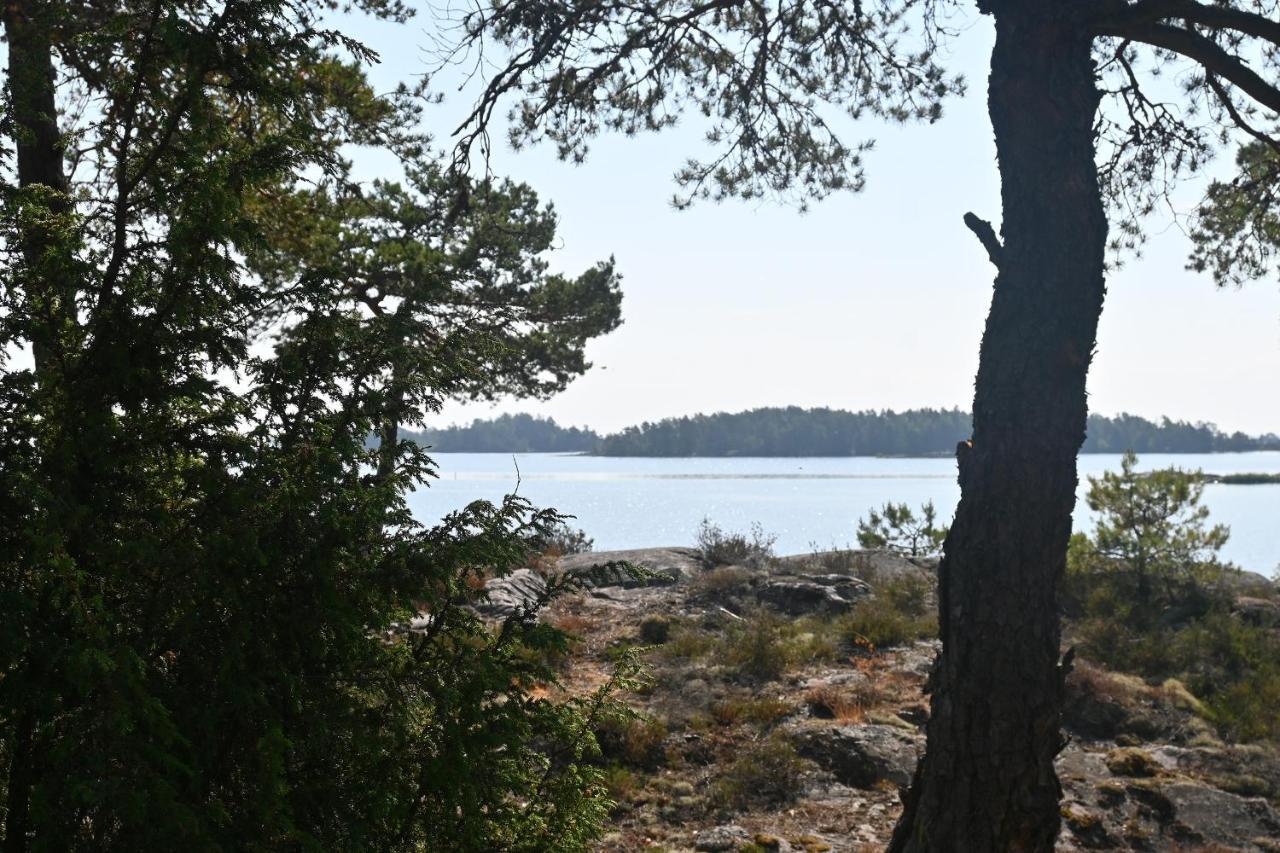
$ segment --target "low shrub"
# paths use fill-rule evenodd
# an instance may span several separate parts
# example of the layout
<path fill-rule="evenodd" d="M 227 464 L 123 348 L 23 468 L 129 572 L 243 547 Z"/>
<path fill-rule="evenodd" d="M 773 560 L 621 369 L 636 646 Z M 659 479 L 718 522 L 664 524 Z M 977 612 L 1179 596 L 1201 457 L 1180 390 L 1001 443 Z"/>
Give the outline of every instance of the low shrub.
<path fill-rule="evenodd" d="M 724 726 L 748 723 L 767 728 L 797 711 L 796 705 L 779 698 L 769 697 L 753 697 L 741 699 L 728 699 L 712 702 L 708 709 L 709 715 L 717 723 Z"/>
<path fill-rule="evenodd" d="M 872 650 L 897 646 L 923 639 L 936 637 L 938 629 L 936 616 L 932 614 L 915 615 L 898 610 L 890 600 L 878 598 L 860 601 L 840 622 L 844 634 L 854 645 Z"/>
<path fill-rule="evenodd" d="M 691 583 L 691 592 L 695 597 L 721 600 L 749 590 L 755 577 L 754 573 L 739 565 L 713 567 L 696 576 Z"/>
<path fill-rule="evenodd" d="M 783 736 L 776 734 L 767 739 L 748 747 L 727 767 L 712 786 L 711 801 L 722 808 L 743 809 L 756 805 L 771 806 L 783 805 L 796 799 L 801 789 L 802 778 L 808 764 L 798 756 L 790 742 Z"/>
<path fill-rule="evenodd" d="M 658 653 L 669 660 L 688 659 L 729 666 L 737 676 L 746 681 L 764 683 L 777 679 L 788 671 L 813 662 L 834 660 L 840 655 L 841 637 L 838 623 L 813 617 L 791 620 L 784 619 L 767 610 L 755 609 L 717 629 L 687 620 L 672 620 L 667 642 L 659 647 Z"/>
<path fill-rule="evenodd" d="M 641 778 L 632 770 L 616 762 L 606 766 L 603 773 L 603 781 L 610 799 L 618 804 L 623 804 L 632 799 L 643 786 Z"/>
<path fill-rule="evenodd" d="M 1263 665 L 1210 697 L 1207 703 L 1210 717 L 1228 738 L 1239 741 L 1264 740 L 1280 741 L 1280 685 L 1280 665 L 1273 661 Z"/>
<path fill-rule="evenodd" d="M 1280 703 L 1280 641 L 1268 630 L 1248 624 L 1228 612 L 1216 608 L 1204 616 L 1178 628 L 1159 626 L 1145 630 L 1112 618 L 1095 617 L 1072 623 L 1069 634 L 1085 658 L 1163 685 L 1167 702 L 1212 720 L 1224 737 L 1236 741 L 1280 740 L 1280 717 L 1274 710 Z"/>
<path fill-rule="evenodd" d="M 819 685 L 806 692 L 804 699 L 814 717 L 832 719 L 844 723 L 860 724 L 866 721 L 867 711 L 883 700 L 880 691 L 871 680 L 852 685 Z"/>
<path fill-rule="evenodd" d="M 877 586 L 877 596 L 889 605 L 892 609 L 909 617 L 923 617 L 930 613 L 932 605 L 933 582 L 924 575 L 904 574 Z"/>
<path fill-rule="evenodd" d="M 665 763 L 665 741 L 668 735 L 668 728 L 663 720 L 645 716 L 613 717 L 603 721 L 596 732 L 596 739 L 604 756 L 617 763 L 652 770 Z"/>
<path fill-rule="evenodd" d="M 730 632 L 726 650 L 728 661 L 736 666 L 739 673 L 746 678 L 758 682 L 774 681 L 787 670 L 789 662 L 786 645 L 781 634 L 781 620 L 771 614 L 760 611 Z"/>
<path fill-rule="evenodd" d="M 1164 769 L 1149 753 L 1142 749 L 1127 747 L 1121 747 L 1108 752 L 1104 760 L 1109 771 L 1116 776 L 1133 777 L 1154 777 L 1164 773 Z"/>
<path fill-rule="evenodd" d="M 753 568 L 763 568 L 773 560 L 773 547 L 777 536 L 766 534 L 759 523 L 752 524 L 749 534 L 724 531 L 720 526 L 704 518 L 695 534 L 696 547 L 704 564 L 710 567 L 726 565 L 738 565 Z"/>
<path fill-rule="evenodd" d="M 841 641 L 830 620 L 810 624 L 806 619 L 787 624 L 788 631 L 784 631 L 783 642 L 786 656 L 790 666 L 801 666 L 813 663 L 836 660 L 841 654 Z"/>
<path fill-rule="evenodd" d="M 824 549 L 820 548 L 814 541 L 809 546 L 812 553 L 804 561 L 804 570 L 825 574 L 839 574 L 850 575 L 868 580 L 873 571 L 871 559 L 865 551 L 846 547 L 842 548 L 834 546 Z"/>
<path fill-rule="evenodd" d="M 1265 797 L 1269 799 L 1275 798 L 1280 791 L 1274 783 L 1264 778 L 1246 773 L 1239 774 L 1217 775 L 1208 778 L 1209 783 L 1224 791 L 1246 797 Z"/>
<path fill-rule="evenodd" d="M 542 548 L 545 554 L 556 557 L 591 552 L 595 541 L 581 529 L 573 528 L 563 521 L 544 532 L 541 539 Z"/>
<path fill-rule="evenodd" d="M 695 659 L 703 657 L 719 647 L 721 640 L 714 632 L 687 620 L 672 620 L 668 633 L 668 641 L 657 650 L 661 656 L 670 659 Z"/>
<path fill-rule="evenodd" d="M 642 643 L 649 645 L 663 645 L 670 639 L 671 629 L 671 623 L 668 618 L 660 616 L 652 616 L 644 618 L 639 627 L 639 637 Z"/>

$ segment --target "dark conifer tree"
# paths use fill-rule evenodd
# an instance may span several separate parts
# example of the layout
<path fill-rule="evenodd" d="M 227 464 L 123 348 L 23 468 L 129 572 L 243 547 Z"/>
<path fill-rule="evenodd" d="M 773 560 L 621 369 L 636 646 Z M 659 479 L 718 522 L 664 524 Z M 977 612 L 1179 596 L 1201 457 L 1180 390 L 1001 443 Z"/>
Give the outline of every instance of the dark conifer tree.
<path fill-rule="evenodd" d="M 363 77 L 371 51 L 321 22 L 333 3 L 284 0 L 61 2 L 11 1 L 3 9 L 8 65 L 0 167 L 0 829 L 3 850 L 410 850 L 581 849 L 608 808 L 596 771 L 581 762 L 599 704 L 536 700 L 529 688 L 552 677 L 547 653 L 563 647 L 563 635 L 522 617 L 493 632 L 471 610 L 486 574 L 520 567 L 560 521 L 518 499 L 472 505 L 429 530 L 412 520 L 402 496 L 430 473 L 430 459 L 396 435 L 451 395 L 548 394 L 584 370 L 583 343 L 618 324 L 619 293 L 608 262 L 570 279 L 546 271 L 555 220 L 528 188 L 494 181 L 470 186 L 468 209 L 451 210 L 459 186 L 434 166 L 412 90 L 376 95 Z M 379 147 L 401 166 L 402 181 L 359 186 L 342 154 L 351 145 Z M 407 11 L 393 0 L 355 3 L 377 17 L 403 22 Z M 400 630 L 423 609 L 415 631 Z"/>

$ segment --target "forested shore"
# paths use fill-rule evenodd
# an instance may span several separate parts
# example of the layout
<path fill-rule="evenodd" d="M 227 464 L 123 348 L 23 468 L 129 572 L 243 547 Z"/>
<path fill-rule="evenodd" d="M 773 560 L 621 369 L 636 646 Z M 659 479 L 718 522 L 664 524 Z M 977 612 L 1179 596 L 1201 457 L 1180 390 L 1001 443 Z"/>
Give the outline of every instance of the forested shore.
<path fill-rule="evenodd" d="M 856 412 L 824 408 L 778 407 L 670 418 L 627 428 L 615 434 L 602 435 L 589 428 L 562 427 L 552 419 L 521 414 L 474 420 L 471 424 L 413 433 L 408 437 L 439 452 L 576 452 L 607 456 L 934 456 L 951 454 L 958 440 L 970 434 L 970 414 L 958 409 L 914 409 L 901 412 L 868 410 Z M 1214 425 L 1162 418 L 1158 422 L 1126 413 L 1112 416 L 1090 415 L 1083 453 L 1213 453 L 1280 449 L 1280 436 L 1273 433 L 1260 436 L 1223 432 Z"/>

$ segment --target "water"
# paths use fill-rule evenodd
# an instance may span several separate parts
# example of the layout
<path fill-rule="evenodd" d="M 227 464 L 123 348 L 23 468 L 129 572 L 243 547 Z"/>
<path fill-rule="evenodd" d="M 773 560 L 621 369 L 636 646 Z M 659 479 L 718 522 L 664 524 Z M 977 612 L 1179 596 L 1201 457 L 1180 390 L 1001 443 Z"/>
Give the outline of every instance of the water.
<path fill-rule="evenodd" d="M 410 505 L 418 519 L 429 523 L 479 497 L 495 501 L 516 488 L 519 468 L 519 493 L 535 504 L 573 514 L 599 550 L 692 544 L 697 524 L 706 516 L 727 530 L 745 530 L 755 521 L 777 537 L 775 548 L 780 555 L 855 543 L 856 520 L 888 500 L 915 506 L 932 499 L 942 520 L 950 518 L 959 495 L 954 460 L 943 458 L 613 458 L 552 454 L 436 454 L 440 477 L 410 496 Z M 1280 565 L 1280 484 L 1252 485 L 1207 484 L 1203 502 L 1211 510 L 1211 522 L 1228 524 L 1232 535 L 1221 556 L 1247 569 L 1269 575 Z M 1139 458 L 1139 469 L 1175 466 L 1219 474 L 1246 472 L 1280 473 L 1280 451 L 1231 454 L 1151 454 Z M 1120 469 L 1120 455 L 1082 455 L 1077 528 L 1092 526 L 1084 501 L 1085 475 Z"/>

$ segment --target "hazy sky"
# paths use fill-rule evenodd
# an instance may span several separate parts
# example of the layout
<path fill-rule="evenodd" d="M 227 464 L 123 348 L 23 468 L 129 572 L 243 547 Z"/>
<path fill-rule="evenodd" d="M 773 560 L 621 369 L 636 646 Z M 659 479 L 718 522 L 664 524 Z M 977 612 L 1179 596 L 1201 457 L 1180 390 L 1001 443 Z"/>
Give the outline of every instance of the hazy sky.
<path fill-rule="evenodd" d="M 805 213 L 776 205 L 700 204 L 685 212 L 671 209 L 672 173 L 686 155 L 701 150 L 697 124 L 656 136 L 599 139 L 583 167 L 558 162 L 549 146 L 515 153 L 503 145 L 493 159 L 494 172 L 528 182 L 557 207 L 562 243 L 552 267 L 570 274 L 612 254 L 624 278 L 623 327 L 589 347 L 595 368 L 549 402 L 507 401 L 495 406 L 448 406 L 441 423 L 524 410 L 607 431 L 672 415 L 790 404 L 854 409 L 968 406 L 993 274 L 984 252 L 960 219 L 969 209 L 999 225 L 998 176 L 984 99 L 991 30 L 977 15 L 953 47 L 951 65 L 968 76 L 969 90 L 936 125 L 891 126 L 869 121 L 855 126 L 855 137 L 875 137 L 865 192 L 831 197 Z M 1203 420 L 1251 432 L 1280 431 L 1280 288 L 1273 279 L 1226 292 L 1184 267 L 1189 244 L 1166 211 L 1152 219 L 1145 255 L 1112 275 L 1089 385 L 1092 411 Z M 379 82 L 422 72 L 427 20 L 403 28 L 359 26 L 357 33 L 383 54 Z M 468 95 L 450 92 L 448 103 L 427 113 L 443 139 Z M 1183 188 L 1184 201 L 1195 201 L 1203 183 Z"/>

